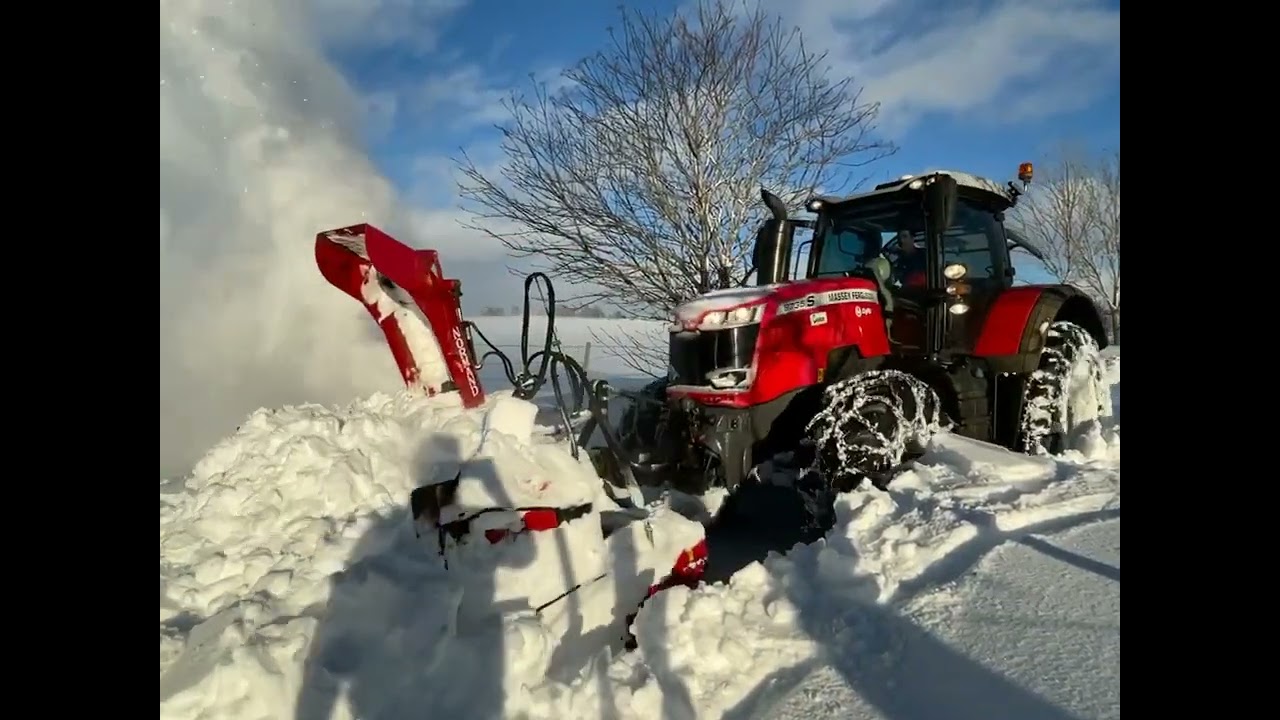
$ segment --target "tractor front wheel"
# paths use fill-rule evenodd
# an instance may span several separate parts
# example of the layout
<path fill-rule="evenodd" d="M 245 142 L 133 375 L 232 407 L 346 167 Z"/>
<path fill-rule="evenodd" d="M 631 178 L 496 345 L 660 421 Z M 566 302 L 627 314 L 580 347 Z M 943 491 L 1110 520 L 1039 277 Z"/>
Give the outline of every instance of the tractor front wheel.
<path fill-rule="evenodd" d="M 853 490 L 866 479 L 883 490 L 891 477 L 921 452 L 940 425 L 940 401 L 933 389 L 918 378 L 900 371 L 884 370 L 864 373 L 832 384 L 824 390 L 822 408 L 806 427 L 807 441 L 814 453 L 813 462 L 802 483 L 810 486 L 816 480 L 820 486 L 809 489 L 824 492 L 844 492 Z"/>
<path fill-rule="evenodd" d="M 1084 328 L 1071 322 L 1057 321 L 1049 326 L 1038 369 L 1030 374 L 1025 385 L 1019 448 L 1029 454 L 1059 454 L 1071 446 L 1075 438 L 1097 420 L 1110 414 L 1110 398 L 1105 376 L 1105 367 L 1097 342 Z"/>

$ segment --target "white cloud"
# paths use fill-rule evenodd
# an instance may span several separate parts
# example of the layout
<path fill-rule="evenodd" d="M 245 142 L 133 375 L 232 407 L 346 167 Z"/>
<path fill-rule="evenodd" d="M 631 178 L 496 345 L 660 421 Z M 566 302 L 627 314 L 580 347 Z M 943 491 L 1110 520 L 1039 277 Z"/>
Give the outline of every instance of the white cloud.
<path fill-rule="evenodd" d="M 361 98 L 363 109 L 363 126 L 366 136 L 372 140 L 376 140 L 384 137 L 393 130 L 400 109 L 399 97 L 395 92 L 384 90 L 366 94 Z"/>
<path fill-rule="evenodd" d="M 394 389 L 399 376 L 364 310 L 324 282 L 313 263 L 312 239 L 319 230 L 369 220 L 393 232 L 438 221 L 431 216 L 414 217 L 400 210 L 394 189 L 377 172 L 358 143 L 361 100 L 322 55 L 313 28 L 340 25 L 304 0 L 245 1 L 162 0 L 160 8 L 160 376 L 161 474 L 183 471 L 189 462 L 254 408 L 292 402 L 343 402 L 377 388 Z M 421 26 L 425 3 L 329 1 L 318 6 L 350 19 L 410 16 Z"/>
<path fill-rule="evenodd" d="M 339 49 L 361 50 L 384 47 L 394 44 L 403 50 L 420 54 L 435 50 L 440 36 L 439 19 L 467 4 L 467 0 L 308 0 L 313 26 L 327 46 Z M 243 3 L 262 4 L 260 0 L 239 0 Z"/>
<path fill-rule="evenodd" d="M 485 126 L 490 126 L 506 118 L 508 114 L 502 103 L 508 97 L 511 88 L 496 86 L 482 68 L 473 63 L 453 68 L 443 73 L 432 74 L 412 91 L 417 111 L 436 117 L 446 130 L 463 131 Z"/>
<path fill-rule="evenodd" d="M 798 25 L 811 48 L 828 50 L 834 77 L 852 75 L 865 89 L 864 99 L 882 102 L 881 128 L 899 135 L 930 112 L 1014 122 L 1053 115 L 1079 108 L 1098 96 L 1119 66 L 1119 10 L 1096 0 L 956 0 L 950 3 L 921 0 L 766 0 L 766 7 L 782 12 L 785 19 Z"/>
<path fill-rule="evenodd" d="M 419 247 L 442 250 L 442 264 L 446 273 L 450 275 L 449 266 L 450 261 L 463 260 L 470 262 L 489 262 L 505 267 L 505 251 L 497 241 L 486 233 L 467 226 L 472 219 L 453 207 L 413 211 L 409 234 L 416 239 L 409 243 Z M 499 221 L 489 221 L 486 225 L 491 231 L 498 232 L 515 227 Z"/>

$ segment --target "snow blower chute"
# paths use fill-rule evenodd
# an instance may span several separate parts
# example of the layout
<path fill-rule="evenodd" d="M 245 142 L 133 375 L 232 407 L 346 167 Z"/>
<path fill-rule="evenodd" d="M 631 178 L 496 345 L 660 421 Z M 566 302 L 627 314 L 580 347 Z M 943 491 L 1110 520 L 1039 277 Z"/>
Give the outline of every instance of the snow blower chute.
<path fill-rule="evenodd" d="M 548 277 L 536 272 L 526 279 L 521 365 L 517 366 L 466 319 L 461 312 L 461 282 L 444 277 L 437 251 L 409 248 L 372 225 L 360 224 L 318 233 L 314 252 L 320 272 L 333 285 L 361 303 L 382 329 L 407 388 L 431 395 L 458 392 L 466 409 L 486 407 L 485 427 L 507 423 L 504 438 L 528 434 L 533 415 L 520 419 L 522 402 L 532 401 L 549 381 L 561 423 L 554 435 L 566 442 L 575 461 L 598 429 L 606 446 L 591 449 L 592 463 L 615 507 L 600 508 L 579 498 L 570 506 L 534 506 L 496 501 L 489 507 L 460 508 L 455 499 L 467 493 L 458 488 L 473 478 L 466 459 L 453 479 L 417 488 L 409 499 L 416 529 L 429 526 L 447 563 L 450 554 L 469 564 L 484 566 L 483 547 L 495 546 L 495 552 L 511 554 L 507 544 L 546 545 L 552 535 L 587 556 L 608 557 L 608 542 L 628 542 L 639 528 L 648 554 L 655 555 L 654 580 L 644 597 L 674 584 L 692 585 L 700 581 L 706 550 L 702 527 L 693 521 L 666 517 L 664 526 L 673 536 L 655 539 L 651 520 L 664 511 L 662 503 L 646 504 L 632 472 L 632 465 L 608 420 L 608 398 L 614 391 L 603 381 L 589 381 L 579 363 L 562 352 L 555 334 L 555 291 Z M 514 389 L 515 406 L 508 397 L 488 404 L 477 373 L 488 357 L 497 357 Z M 529 353 L 530 292 L 540 280 L 546 307 L 546 331 L 541 348 Z M 538 613 L 603 578 L 565 579 L 565 586 L 547 602 L 548 585 L 542 581 L 526 600 Z M 491 438 L 487 429 L 473 465 L 482 465 Z M 490 347 L 477 359 L 472 332 Z M 594 523 L 599 529 L 584 536 L 583 523 Z M 501 532 L 485 525 L 502 517 Z M 599 547 L 582 547 L 585 537 L 591 537 Z M 536 563 L 527 570 L 536 577 Z"/>
<path fill-rule="evenodd" d="M 334 286 L 362 303 L 382 330 L 406 385 L 431 395 L 457 390 L 465 408 L 479 407 L 484 401 L 484 394 L 477 377 L 473 350 L 465 330 L 460 304 L 460 281 L 445 279 L 435 250 L 417 250 L 402 244 L 372 225 L 362 223 L 317 234 L 314 254 L 321 274 Z"/>

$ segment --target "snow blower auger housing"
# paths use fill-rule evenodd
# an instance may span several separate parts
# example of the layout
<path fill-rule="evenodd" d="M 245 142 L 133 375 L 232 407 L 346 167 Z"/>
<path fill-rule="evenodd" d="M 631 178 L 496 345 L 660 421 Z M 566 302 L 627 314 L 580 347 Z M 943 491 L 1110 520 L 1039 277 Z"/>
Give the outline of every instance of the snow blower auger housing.
<path fill-rule="evenodd" d="M 1110 412 L 1098 351 L 1107 341 L 1100 313 L 1084 292 L 1067 285 L 1015 285 L 1010 252 L 1016 248 L 1042 259 L 1042 252 L 1005 224 L 1005 215 L 1032 180 L 1032 165 L 1026 162 L 1007 186 L 963 172 L 940 171 L 904 177 L 849 197 L 812 197 L 805 206 L 814 219 L 792 219 L 778 196 L 761 189 L 771 216 L 758 231 L 753 258 L 756 286 L 717 290 L 676 308 L 670 329 L 668 377 L 644 388 L 649 402 L 630 408 L 621 425 L 624 445 L 654 471 L 651 476 L 695 493 L 717 484 L 733 489 L 766 460 L 798 470 L 800 483 L 817 482 L 829 491 L 847 490 L 868 479 L 880 487 L 918 454 L 941 420 L 963 435 L 1028 453 L 1056 452 L 1081 420 Z M 792 253 L 796 228 L 811 229 L 813 235 Z"/>
<path fill-rule="evenodd" d="M 316 237 L 315 256 L 320 272 L 333 285 L 361 303 L 382 329 L 407 388 L 430 395 L 457 392 L 464 408 L 480 408 L 487 401 L 477 373 L 486 358 L 496 355 L 514 389 L 513 398 L 500 398 L 488 404 L 485 425 L 512 435 L 530 435 L 535 411 L 530 403 L 548 380 L 553 388 L 563 435 L 575 460 L 597 428 L 607 443 L 592 456 L 594 467 L 612 470 L 605 488 L 617 507 L 602 508 L 585 497 L 566 505 L 509 506 L 496 500 L 493 507 L 461 509 L 453 502 L 470 464 L 464 459 L 455 479 L 416 488 L 408 499 L 415 526 L 432 525 L 443 557 L 450 548 L 467 552 L 492 546 L 495 553 L 510 552 L 512 543 L 528 546 L 571 541 L 584 557 L 607 557 L 603 545 L 640 532 L 647 541 L 638 555 L 654 555 L 654 584 L 648 588 L 648 596 L 673 585 L 699 583 L 707 552 L 702 527 L 696 522 L 665 517 L 666 536 L 654 538 L 650 517 L 667 513 L 664 508 L 647 506 L 607 417 L 608 383 L 589 382 L 579 362 L 561 352 L 555 334 L 555 292 L 549 278 L 538 272 L 526 278 L 522 365 L 520 369 L 461 314 L 461 282 L 444 277 L 437 251 L 410 248 L 368 223 L 320 232 Z M 587 572 L 557 592 L 544 580 L 526 599 L 539 613 L 602 579 Z M 540 280 L 546 306 L 546 333 L 541 349 L 529 354 L 530 292 Z M 472 332 L 491 348 L 477 359 Z M 496 517 L 505 519 L 502 533 L 484 525 Z M 487 429 L 478 454 L 492 440 Z M 617 496 L 617 487 L 628 488 L 629 496 Z M 567 388 L 561 384 L 560 369 L 567 375 Z M 525 570 L 538 576 L 537 565 Z"/>

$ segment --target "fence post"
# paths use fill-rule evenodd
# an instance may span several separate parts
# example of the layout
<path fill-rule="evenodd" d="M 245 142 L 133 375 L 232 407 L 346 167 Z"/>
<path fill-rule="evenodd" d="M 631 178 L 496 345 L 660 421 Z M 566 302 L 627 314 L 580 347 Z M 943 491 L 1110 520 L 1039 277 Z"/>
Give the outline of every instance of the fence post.
<path fill-rule="evenodd" d="M 589 369 L 591 350 L 592 346 L 590 341 L 586 341 L 585 344 L 581 364 L 585 374 L 589 376 Z"/>

